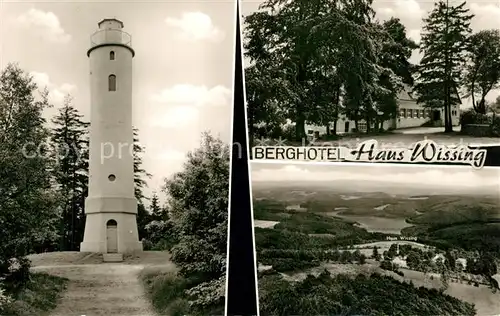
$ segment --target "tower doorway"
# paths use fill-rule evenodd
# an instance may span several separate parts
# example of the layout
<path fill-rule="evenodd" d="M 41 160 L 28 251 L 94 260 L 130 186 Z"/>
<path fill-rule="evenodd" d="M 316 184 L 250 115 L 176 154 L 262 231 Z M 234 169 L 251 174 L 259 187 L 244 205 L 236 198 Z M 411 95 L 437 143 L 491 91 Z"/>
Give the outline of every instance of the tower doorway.
<path fill-rule="evenodd" d="M 118 252 L 117 233 L 117 223 L 115 220 L 111 219 L 106 223 L 106 231 L 107 249 L 107 253 L 116 253 Z"/>

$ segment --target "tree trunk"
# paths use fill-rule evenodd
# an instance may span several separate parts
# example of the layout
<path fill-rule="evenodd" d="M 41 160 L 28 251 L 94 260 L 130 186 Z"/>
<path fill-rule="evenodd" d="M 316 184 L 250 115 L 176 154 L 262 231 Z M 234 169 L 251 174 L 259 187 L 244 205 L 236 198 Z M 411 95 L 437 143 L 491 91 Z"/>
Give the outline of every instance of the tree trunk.
<path fill-rule="evenodd" d="M 450 44 L 446 35 L 446 44 L 445 67 L 445 80 L 444 84 L 445 94 L 444 110 L 445 124 L 445 132 L 448 133 L 453 131 L 451 121 L 451 104 L 450 99 L 451 101 L 450 95 L 451 69 L 449 51 L 448 51 Z M 448 11 L 449 5 L 447 0 L 446 3 L 446 10 L 445 31 L 447 35 L 449 31 L 449 15 Z"/>
<path fill-rule="evenodd" d="M 305 118 L 303 114 L 299 112 L 298 113 L 297 120 L 295 128 L 295 133 L 296 141 L 302 141 L 305 136 Z"/>
<path fill-rule="evenodd" d="M 445 133 L 449 133 L 453 132 L 453 129 L 451 117 L 451 88 L 449 85 L 449 80 L 446 86 L 446 106 L 444 116 L 445 114 Z"/>

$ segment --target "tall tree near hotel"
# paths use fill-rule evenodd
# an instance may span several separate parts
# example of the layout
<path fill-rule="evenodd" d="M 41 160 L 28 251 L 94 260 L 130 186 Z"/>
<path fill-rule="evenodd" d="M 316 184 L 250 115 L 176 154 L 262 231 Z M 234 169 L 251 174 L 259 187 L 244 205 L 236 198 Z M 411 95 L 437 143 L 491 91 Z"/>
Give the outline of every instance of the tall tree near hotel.
<path fill-rule="evenodd" d="M 477 113 L 486 114 L 487 110 L 486 97 L 491 91 L 499 86 L 500 80 L 500 30 L 483 30 L 471 36 L 468 51 L 468 58 L 467 73 L 465 77 L 465 86 L 467 95 L 471 97 L 474 109 Z M 479 97 L 479 101 L 476 101 L 476 97 Z"/>
<path fill-rule="evenodd" d="M 457 93 L 460 83 L 464 75 L 463 71 L 466 60 L 466 50 L 468 46 L 468 39 L 471 33 L 470 22 L 473 16 L 466 7 L 465 2 L 455 6 L 449 4 L 447 0 L 442 0 L 434 4 L 434 8 L 428 17 L 424 19 L 425 24 L 423 30 L 420 50 L 424 55 L 418 68 L 415 90 L 417 94 L 417 102 L 422 103 L 427 107 L 444 110 L 445 132 L 452 132 L 451 106 L 460 103 Z"/>
<path fill-rule="evenodd" d="M 279 103 L 280 117 L 289 119 L 295 123 L 295 139 L 300 140 L 306 136 L 305 129 L 306 124 L 328 125 L 328 117 L 338 115 L 339 97 L 341 91 L 347 92 L 344 99 L 348 116 L 356 120 L 363 119 L 372 107 L 371 96 L 379 71 L 376 65 L 377 54 L 376 45 L 370 38 L 371 29 L 370 24 L 374 14 L 370 0 L 342 1 L 324 0 L 298 1 L 269 0 L 260 5 L 262 10 L 247 16 L 245 20 L 246 55 L 253 65 L 249 67 L 254 71 L 248 83 L 251 88 L 248 94 L 249 100 L 249 121 L 254 122 L 263 111 L 273 102 Z M 257 84 L 257 73 L 267 72 L 265 87 Z M 273 98 L 259 97 L 254 93 L 261 93 L 262 90 L 275 93 Z M 274 86 L 277 91 L 271 91 Z"/>

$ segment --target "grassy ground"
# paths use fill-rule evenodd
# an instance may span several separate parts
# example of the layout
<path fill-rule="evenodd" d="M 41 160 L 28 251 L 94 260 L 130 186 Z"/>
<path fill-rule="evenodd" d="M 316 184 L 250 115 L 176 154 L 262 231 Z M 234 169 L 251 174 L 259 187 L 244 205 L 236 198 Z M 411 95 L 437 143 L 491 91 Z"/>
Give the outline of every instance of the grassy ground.
<path fill-rule="evenodd" d="M 45 273 L 32 273 L 30 281 L 22 291 L 14 299 L 11 303 L 5 306 L 4 315 L 13 316 L 39 316 L 48 315 L 50 311 L 56 307 L 58 301 L 66 287 L 68 279 L 49 275 Z"/>
<path fill-rule="evenodd" d="M 184 293 L 185 289 L 187 289 L 189 285 L 187 281 L 179 276 L 175 273 L 165 273 L 155 270 L 143 270 L 139 276 L 143 283 L 147 294 L 154 308 L 158 315 L 182 316 L 189 313 L 189 305 Z"/>
<path fill-rule="evenodd" d="M 139 276 L 144 286 L 147 295 L 152 304 L 155 311 L 158 315 L 181 316 L 188 315 L 192 316 L 217 315 L 224 315 L 224 306 L 216 306 L 203 310 L 195 309 L 190 306 L 188 297 L 185 291 L 198 284 L 183 277 L 176 272 L 167 272 L 153 267 L 144 269 Z"/>

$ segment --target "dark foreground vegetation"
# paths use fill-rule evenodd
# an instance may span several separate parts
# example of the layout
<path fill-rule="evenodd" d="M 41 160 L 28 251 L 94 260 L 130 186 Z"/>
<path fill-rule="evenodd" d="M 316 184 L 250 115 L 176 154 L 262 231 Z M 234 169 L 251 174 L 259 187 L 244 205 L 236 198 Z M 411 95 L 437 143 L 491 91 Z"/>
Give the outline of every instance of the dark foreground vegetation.
<path fill-rule="evenodd" d="M 475 310 L 472 304 L 466 303 L 433 289 L 417 288 L 412 284 L 400 282 L 391 277 L 374 274 L 369 276 L 361 275 L 354 277 L 343 275 L 332 276 L 326 271 L 317 277 L 309 276 L 303 281 L 292 283 L 282 279 L 278 274 L 262 276 L 259 281 L 260 303 L 261 316 L 277 315 L 363 315 L 398 315 L 402 316 L 413 315 L 457 315 L 470 316 L 475 315 Z"/>
<path fill-rule="evenodd" d="M 11 316 L 31 316 L 35 315 L 43 316 L 48 314 L 57 305 L 57 301 L 60 297 L 66 286 L 68 279 L 53 276 L 43 273 L 32 273 L 30 276 L 21 287 L 7 298 L 0 293 L 0 315 Z"/>

